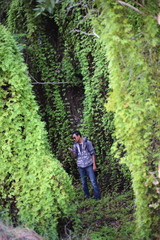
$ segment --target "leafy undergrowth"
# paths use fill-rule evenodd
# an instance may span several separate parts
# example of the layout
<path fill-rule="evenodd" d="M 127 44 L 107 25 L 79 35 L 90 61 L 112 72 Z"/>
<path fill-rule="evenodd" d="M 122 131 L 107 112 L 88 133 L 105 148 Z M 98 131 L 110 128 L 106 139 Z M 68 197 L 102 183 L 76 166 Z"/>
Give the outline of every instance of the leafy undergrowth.
<path fill-rule="evenodd" d="M 102 196 L 101 200 L 97 201 L 93 199 L 84 200 L 83 193 L 80 186 L 76 186 L 77 198 L 77 214 L 72 224 L 72 228 L 70 222 L 66 224 L 65 228 L 65 232 L 63 236 L 61 236 L 60 240 L 130 240 L 134 238 L 132 236 L 135 231 L 135 226 L 133 214 L 134 214 L 134 206 L 133 195 L 132 191 L 116 194 L 118 193 L 107 194 L 106 196 Z"/>
<path fill-rule="evenodd" d="M 76 184 L 75 188 L 77 201 L 73 202 L 77 207 L 76 215 L 71 219 L 63 219 L 62 222 L 59 222 L 59 227 L 58 231 L 60 236 L 59 235 L 59 240 L 131 240 L 136 238 L 133 235 L 135 231 L 134 214 L 134 204 L 133 193 L 132 191 L 117 193 L 109 193 L 102 196 L 101 200 L 97 201 L 93 199 L 85 200 L 82 192 L 81 186 Z M 32 239 L 37 240 L 44 239 L 31 230 L 23 228 L 17 228 L 9 227 L 1 223 L 0 226 L 0 240 L 3 239 L 25 239 L 29 240 Z"/>

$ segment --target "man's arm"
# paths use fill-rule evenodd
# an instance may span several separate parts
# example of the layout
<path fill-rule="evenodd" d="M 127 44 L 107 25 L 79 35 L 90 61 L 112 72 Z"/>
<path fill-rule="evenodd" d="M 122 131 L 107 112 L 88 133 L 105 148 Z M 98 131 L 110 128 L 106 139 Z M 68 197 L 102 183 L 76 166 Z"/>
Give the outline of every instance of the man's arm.
<path fill-rule="evenodd" d="M 87 143 L 87 148 L 91 155 L 92 160 L 93 164 L 93 171 L 96 171 L 97 170 L 96 163 L 95 151 L 91 141 L 88 140 Z"/>
<path fill-rule="evenodd" d="M 90 156 L 92 157 L 93 167 L 93 171 L 96 171 L 97 170 L 96 165 L 95 155 Z"/>

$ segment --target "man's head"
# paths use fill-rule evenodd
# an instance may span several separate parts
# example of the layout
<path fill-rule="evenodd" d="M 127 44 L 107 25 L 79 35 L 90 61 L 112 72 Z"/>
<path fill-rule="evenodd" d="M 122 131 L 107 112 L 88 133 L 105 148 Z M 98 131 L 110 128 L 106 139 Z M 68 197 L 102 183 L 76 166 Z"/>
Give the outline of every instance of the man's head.
<path fill-rule="evenodd" d="M 81 143 L 82 139 L 81 137 L 81 133 L 79 131 L 75 131 L 72 133 L 72 137 L 76 142 Z"/>

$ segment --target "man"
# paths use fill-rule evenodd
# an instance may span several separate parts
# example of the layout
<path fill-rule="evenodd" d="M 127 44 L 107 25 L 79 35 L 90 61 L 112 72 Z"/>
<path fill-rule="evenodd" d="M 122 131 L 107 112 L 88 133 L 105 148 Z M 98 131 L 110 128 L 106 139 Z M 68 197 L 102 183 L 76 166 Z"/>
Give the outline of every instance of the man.
<path fill-rule="evenodd" d="M 72 134 L 72 138 L 74 139 L 75 143 L 72 150 L 71 148 L 68 149 L 74 158 L 77 158 L 77 164 L 81 179 L 82 183 L 82 187 L 84 191 L 85 195 L 87 199 L 90 198 L 87 181 L 87 175 L 89 176 L 94 192 L 94 196 L 96 200 L 99 200 L 100 199 L 100 195 L 99 188 L 97 183 L 96 178 L 94 171 L 96 171 L 95 152 L 91 141 L 87 140 L 87 138 L 86 137 L 82 138 L 81 133 L 78 131 L 74 131 Z"/>

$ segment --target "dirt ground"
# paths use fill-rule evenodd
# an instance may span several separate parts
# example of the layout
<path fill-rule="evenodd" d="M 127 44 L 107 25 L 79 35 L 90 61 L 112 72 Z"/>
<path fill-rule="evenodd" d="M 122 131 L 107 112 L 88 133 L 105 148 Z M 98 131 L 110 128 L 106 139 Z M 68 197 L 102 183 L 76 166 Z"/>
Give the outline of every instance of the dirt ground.
<path fill-rule="evenodd" d="M 35 232 L 25 228 L 19 228 L 21 227 L 15 228 L 11 227 L 4 225 L 6 224 L 0 223 L 0 240 L 45 240 L 37 234 Z"/>

